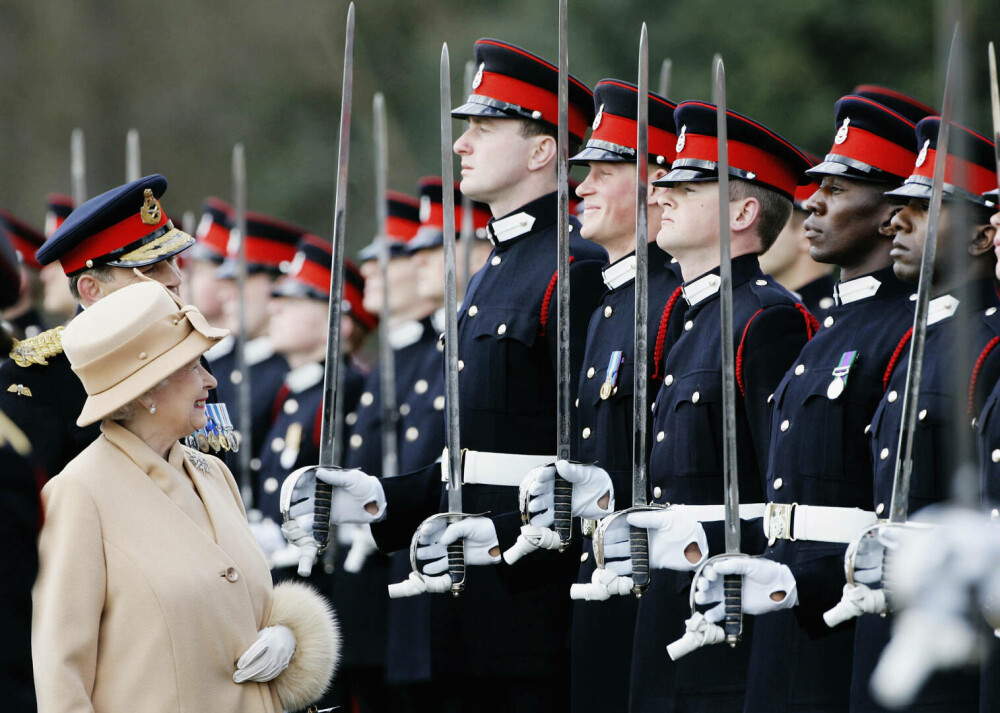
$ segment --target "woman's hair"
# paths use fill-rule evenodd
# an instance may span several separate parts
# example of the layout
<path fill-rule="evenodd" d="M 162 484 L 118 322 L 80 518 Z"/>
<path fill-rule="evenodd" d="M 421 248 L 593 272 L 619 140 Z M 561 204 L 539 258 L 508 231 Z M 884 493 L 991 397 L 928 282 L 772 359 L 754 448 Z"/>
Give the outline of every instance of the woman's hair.
<path fill-rule="evenodd" d="M 136 398 L 120 407 L 106 416 L 105 419 L 122 423 L 130 421 L 134 417 L 136 408 L 144 408 L 137 403 L 141 399 L 151 395 L 155 391 L 167 385 L 173 373 L 156 385 Z"/>

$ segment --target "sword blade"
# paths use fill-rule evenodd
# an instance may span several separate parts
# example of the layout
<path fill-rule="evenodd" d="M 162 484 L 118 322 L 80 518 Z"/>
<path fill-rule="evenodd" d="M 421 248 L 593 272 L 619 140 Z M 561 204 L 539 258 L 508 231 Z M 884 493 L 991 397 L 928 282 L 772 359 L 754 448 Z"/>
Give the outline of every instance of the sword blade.
<path fill-rule="evenodd" d="M 74 208 L 79 206 L 87 200 L 86 173 L 84 134 L 82 128 L 75 128 L 71 135 L 71 186 Z"/>
<path fill-rule="evenodd" d="M 908 497 L 913 464 L 912 457 L 926 339 L 928 309 L 938 237 L 938 224 L 940 219 L 951 121 L 953 110 L 959 29 L 957 22 L 953 32 L 949 54 L 930 201 L 926 234 L 918 281 L 916 305 L 902 412 L 889 518 L 890 522 L 899 523 L 906 521 L 908 513 Z"/>
<path fill-rule="evenodd" d="M 636 258 L 634 332 L 633 465 L 632 507 L 647 505 L 647 461 L 646 457 L 647 437 L 649 373 L 647 345 L 648 341 L 648 108 L 648 26 L 643 22 L 641 29 L 638 66 L 637 118 L 635 254 Z M 633 593 L 640 597 L 649 584 L 648 535 L 647 529 L 630 526 L 630 550 L 632 562 Z"/>
<path fill-rule="evenodd" d="M 567 0 L 560 0 L 559 5 L 558 114 L 557 141 L 558 200 L 557 317 L 558 356 L 557 361 L 557 459 L 569 460 L 571 455 L 570 386 L 570 334 L 569 229 L 568 158 L 568 25 Z M 554 530 L 559 537 L 561 551 L 567 547 L 571 538 L 572 512 L 572 485 L 557 475 L 554 488 Z"/>
<path fill-rule="evenodd" d="M 324 392 L 318 465 L 328 468 L 338 463 L 338 446 L 336 417 L 338 400 L 342 402 L 342 391 L 340 387 L 340 323 L 342 307 L 350 130 L 353 82 L 353 58 L 355 23 L 354 2 L 349 5 L 346 25 L 337 173 L 333 228 L 331 282 L 329 303 L 328 331 L 324 383 Z M 314 536 L 321 554 L 329 540 L 331 486 L 317 479 L 315 502 Z"/>
<path fill-rule="evenodd" d="M 672 60 L 669 58 L 665 58 L 662 63 L 659 80 L 658 93 L 665 98 L 669 98 L 669 92 L 671 87 L 672 69 Z"/>
<path fill-rule="evenodd" d="M 381 408 L 382 477 L 393 477 L 398 474 L 398 451 L 397 430 L 398 412 L 396 403 L 394 354 L 389 341 L 389 324 L 390 320 L 388 266 L 390 261 L 387 228 L 388 220 L 387 175 L 388 145 L 384 95 L 380 92 L 374 95 L 373 106 L 375 149 L 376 217 L 378 249 L 378 266 L 382 281 L 379 333 L 379 363 Z"/>
<path fill-rule="evenodd" d="M 453 145 L 452 136 L 450 60 L 447 43 L 443 43 L 441 53 L 440 70 L 441 154 L 444 253 L 445 261 L 445 368 L 446 390 L 446 433 L 449 471 L 448 490 L 448 507 L 452 522 L 459 520 L 462 512 L 462 481 L 460 431 L 456 261 Z M 464 541 L 460 540 L 448 546 L 448 563 L 452 584 L 451 593 L 456 596 L 464 589 L 465 569 Z"/>
<path fill-rule="evenodd" d="M 245 509 L 252 508 L 251 461 L 253 450 L 251 407 L 251 381 L 245 353 L 247 339 L 246 330 L 247 319 L 244 296 L 247 273 L 246 260 L 246 204 L 247 200 L 245 154 L 242 143 L 236 143 L 233 150 L 232 161 L 234 223 L 238 236 L 237 277 L 238 312 L 238 330 L 235 349 L 236 369 L 241 378 L 238 384 L 239 405 L 237 417 L 242 439 L 238 453 L 239 485 Z"/>
<path fill-rule="evenodd" d="M 141 176 L 140 146 L 138 129 L 131 129 L 127 132 L 126 143 L 126 182 L 129 183 L 138 180 Z"/>
<path fill-rule="evenodd" d="M 998 185 L 1000 185 L 1000 85 L 998 81 L 997 63 L 994 43 L 991 41 L 988 46 L 988 53 L 990 84 L 991 112 L 995 146 L 995 157 Z"/>

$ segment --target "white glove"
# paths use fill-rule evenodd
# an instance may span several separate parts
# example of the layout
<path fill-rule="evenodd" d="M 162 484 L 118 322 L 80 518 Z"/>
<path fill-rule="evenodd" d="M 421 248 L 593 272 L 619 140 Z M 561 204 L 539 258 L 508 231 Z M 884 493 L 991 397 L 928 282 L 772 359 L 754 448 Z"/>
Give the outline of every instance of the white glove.
<path fill-rule="evenodd" d="M 724 629 L 716 624 L 711 622 L 700 612 L 695 612 L 685 623 L 685 633 L 682 638 L 670 644 L 666 647 L 668 655 L 675 661 L 702 646 L 721 643 L 725 638 Z"/>
<path fill-rule="evenodd" d="M 633 586 L 633 581 L 631 577 L 617 575 L 614 571 L 607 569 L 595 569 L 592 574 L 590 583 L 575 583 L 571 585 L 570 594 L 571 599 L 590 601 L 605 601 L 612 596 L 622 596 L 630 593 Z"/>
<path fill-rule="evenodd" d="M 417 559 L 422 572 L 412 572 L 406 581 L 389 585 L 389 597 L 394 598 L 413 596 L 427 592 L 441 593 L 449 590 L 452 583 L 448 570 L 447 546 L 463 538 L 466 566 L 498 564 L 500 560 L 500 555 L 492 553 L 500 548 L 494 524 L 488 517 L 472 516 L 450 525 L 445 518 L 435 518 L 424 521 L 418 531 Z"/>
<path fill-rule="evenodd" d="M 344 562 L 344 570 L 349 573 L 357 573 L 361 571 L 368 557 L 379 550 L 372 534 L 370 526 L 362 525 L 354 529 L 352 541 Z"/>
<path fill-rule="evenodd" d="M 880 614 L 886 609 L 886 603 L 884 591 L 880 588 L 873 589 L 863 584 L 848 584 L 844 585 L 841 601 L 823 614 L 824 621 L 831 628 L 835 627 L 844 622 L 864 614 Z"/>
<path fill-rule="evenodd" d="M 554 522 L 554 494 L 556 473 L 572 484 L 572 516 L 598 520 L 614 511 L 614 496 L 613 483 L 605 470 L 593 465 L 573 463 L 561 459 L 553 466 L 541 466 L 531 470 L 519 486 L 528 496 L 528 510 L 531 515 L 530 524 L 539 527 L 551 527 Z M 600 507 L 599 501 L 607 495 L 608 501 L 606 508 Z"/>
<path fill-rule="evenodd" d="M 246 681 L 265 682 L 272 680 L 285 670 L 288 666 L 296 647 L 295 636 L 289 628 L 283 625 L 269 626 L 258 632 L 257 640 L 244 652 L 237 662 L 237 669 L 233 675 L 234 682 L 241 683 Z"/>
<path fill-rule="evenodd" d="M 281 527 L 282 534 L 289 543 L 298 548 L 298 576 L 309 577 L 318 552 L 318 546 L 312 535 L 313 514 L 298 516 L 283 523 Z"/>
<path fill-rule="evenodd" d="M 280 526 L 269 517 L 258 522 L 249 521 L 249 526 L 254 537 L 267 559 L 271 562 L 273 554 L 286 547 L 286 542 Z"/>
<path fill-rule="evenodd" d="M 512 565 L 524 556 L 540 549 L 557 550 L 561 542 L 559 537 L 555 531 L 547 527 L 539 527 L 531 525 L 526 525 L 521 527 L 520 533 L 513 546 L 503 553 L 503 560 Z"/>
<path fill-rule="evenodd" d="M 405 581 L 388 585 L 388 594 L 390 598 L 401 598 L 420 595 L 426 592 L 437 593 L 443 593 L 449 591 L 451 584 L 451 578 L 447 575 L 428 577 L 416 572 L 411 572 Z"/>
<path fill-rule="evenodd" d="M 316 468 L 317 479 L 334 486 L 331 501 L 331 522 L 336 524 L 347 523 L 369 524 L 383 518 L 386 506 L 384 490 L 378 478 L 368 475 L 357 469 L 347 470 Z"/>
<path fill-rule="evenodd" d="M 762 557 L 731 557 L 712 562 L 704 567 L 696 583 L 695 602 L 700 605 L 719 604 L 705 612 L 706 619 L 713 624 L 725 619 L 724 590 L 724 575 L 742 575 L 742 609 L 745 614 L 758 615 L 790 608 L 798 604 L 795 578 L 787 566 Z M 782 597 L 776 601 L 771 596 L 781 593 Z"/>
<path fill-rule="evenodd" d="M 656 569 L 669 569 L 679 571 L 692 571 L 698 568 L 708 556 L 707 538 L 702 524 L 690 514 L 682 509 L 667 508 L 663 510 L 638 512 L 627 515 L 628 524 L 648 529 L 649 551 L 649 567 Z M 687 558 L 686 551 L 691 544 L 696 545 L 702 555 L 694 563 Z"/>

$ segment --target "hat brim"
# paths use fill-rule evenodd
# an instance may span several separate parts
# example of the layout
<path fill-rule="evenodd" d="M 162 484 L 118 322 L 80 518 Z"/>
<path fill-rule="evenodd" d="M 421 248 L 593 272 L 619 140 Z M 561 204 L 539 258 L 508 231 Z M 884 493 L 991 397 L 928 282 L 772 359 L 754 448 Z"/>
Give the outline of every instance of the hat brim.
<path fill-rule="evenodd" d="M 218 268 L 215 274 L 217 279 L 237 279 L 238 273 L 238 261 L 234 259 L 225 259 Z M 247 275 L 262 273 L 266 273 L 277 277 L 281 275 L 280 267 L 271 265 L 266 265 L 258 263 L 247 263 Z"/>
<path fill-rule="evenodd" d="M 329 301 L 329 296 L 312 286 L 305 284 L 294 279 L 287 279 L 271 290 L 271 298 L 281 298 L 285 297 L 294 298 L 308 298 L 320 301 L 325 303 Z"/>
<path fill-rule="evenodd" d="M 514 114 L 505 112 L 501 110 L 482 103 L 474 102 L 467 102 L 452 110 L 451 114 L 453 118 L 466 118 L 472 116 L 481 116 L 499 118 L 524 118 Z"/>
<path fill-rule="evenodd" d="M 836 176 L 869 183 L 890 184 L 897 183 L 902 179 L 880 171 L 876 173 L 868 173 L 840 162 L 824 160 L 815 166 L 805 171 L 805 175 L 820 178 L 824 176 Z"/>
<path fill-rule="evenodd" d="M 444 243 L 443 231 L 432 229 L 422 229 L 415 237 L 409 241 L 406 247 L 406 253 L 412 255 L 420 251 L 425 250 L 443 247 Z"/>
<path fill-rule="evenodd" d="M 709 171 L 684 167 L 686 168 L 675 168 L 670 171 L 664 176 L 652 182 L 652 185 L 659 187 L 672 186 L 680 183 L 701 182 L 711 182 L 718 181 L 718 175 L 716 171 Z"/>
<path fill-rule="evenodd" d="M 108 266 L 126 268 L 135 268 L 154 264 L 170 258 L 182 252 L 195 245 L 196 241 L 192 236 L 176 228 L 172 228 L 154 243 L 159 243 L 159 247 L 142 246 L 130 252 L 115 259 L 102 263 Z"/>
<path fill-rule="evenodd" d="M 78 426 L 83 427 L 101 420 L 118 409 L 141 396 L 185 365 L 197 358 L 229 334 L 229 330 L 220 328 L 208 327 L 204 333 L 195 329 L 175 346 L 152 360 L 130 376 L 99 394 L 89 395 L 76 422 Z"/>
<path fill-rule="evenodd" d="M 569 163 L 574 164 L 584 164 L 593 161 L 604 162 L 631 163 L 635 163 L 635 158 L 622 156 L 621 154 L 602 148 L 587 146 L 578 153 L 569 159 Z"/>
<path fill-rule="evenodd" d="M 379 242 L 372 242 L 364 247 L 357 253 L 357 262 L 365 262 L 378 259 L 379 249 Z M 390 239 L 388 244 L 390 258 L 403 256 L 407 255 L 407 243 L 399 240 Z"/>

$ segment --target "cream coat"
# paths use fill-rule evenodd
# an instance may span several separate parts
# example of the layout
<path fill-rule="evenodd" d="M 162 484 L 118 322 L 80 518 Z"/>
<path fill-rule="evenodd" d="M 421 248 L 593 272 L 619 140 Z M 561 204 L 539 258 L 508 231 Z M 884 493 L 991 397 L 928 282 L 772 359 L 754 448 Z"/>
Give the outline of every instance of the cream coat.
<path fill-rule="evenodd" d="M 102 435 L 42 489 L 45 521 L 40 540 L 40 569 L 33 596 L 33 659 L 39 710 L 51 713 L 94 711 L 101 713 L 162 712 L 277 713 L 290 703 L 300 705 L 318 696 L 329 681 L 336 657 L 335 627 L 319 596 L 297 586 L 293 605 L 276 606 L 269 568 L 249 529 L 233 476 L 219 460 L 175 444 L 166 462 L 136 436 L 115 422 L 104 422 Z M 298 639 L 291 667 L 273 683 L 233 683 L 236 660 L 256 640 L 258 630 L 275 623 L 287 623 Z M 291 696 L 280 688 L 285 675 L 297 685 Z M 272 607 L 291 614 L 285 622 L 272 620 Z M 305 681 L 299 664 L 308 665 Z M 320 660 L 308 658 L 319 650 Z"/>

